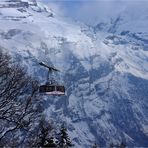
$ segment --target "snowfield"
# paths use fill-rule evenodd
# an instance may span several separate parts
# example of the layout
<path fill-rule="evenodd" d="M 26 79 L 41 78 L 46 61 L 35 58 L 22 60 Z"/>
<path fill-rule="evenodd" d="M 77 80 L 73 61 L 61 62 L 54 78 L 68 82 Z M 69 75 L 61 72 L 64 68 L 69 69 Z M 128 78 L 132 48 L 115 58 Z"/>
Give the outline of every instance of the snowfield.
<path fill-rule="evenodd" d="M 13 60 L 18 62 L 27 67 L 28 73 L 38 79 L 42 85 L 45 81 L 46 71 L 37 64 L 41 61 L 53 65 L 62 71 L 58 78 L 60 82 L 64 83 L 67 93 L 64 97 L 55 97 L 50 96 L 45 98 L 49 105 L 44 111 L 48 118 L 51 118 L 59 124 L 65 122 L 75 146 L 83 148 L 90 147 L 92 142 L 96 142 L 101 146 L 109 146 L 110 143 L 119 143 L 123 141 L 129 146 L 140 146 L 144 147 L 148 146 L 148 60 L 148 27 L 147 11 L 143 11 L 139 19 L 132 18 L 128 14 L 128 10 L 119 17 L 118 15 L 103 23 L 105 29 L 100 29 L 98 25 L 90 27 L 84 24 L 77 23 L 66 18 L 58 16 L 55 11 L 40 3 L 36 5 L 29 4 L 29 8 L 23 7 L 0 8 L 0 47 L 8 52 L 13 56 Z"/>

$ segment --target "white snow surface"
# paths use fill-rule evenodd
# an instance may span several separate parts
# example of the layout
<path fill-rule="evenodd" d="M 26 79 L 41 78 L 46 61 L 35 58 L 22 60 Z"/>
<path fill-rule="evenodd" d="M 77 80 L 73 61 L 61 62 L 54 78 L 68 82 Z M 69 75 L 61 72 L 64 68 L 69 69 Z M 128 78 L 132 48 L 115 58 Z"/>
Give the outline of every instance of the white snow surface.
<path fill-rule="evenodd" d="M 21 60 L 23 66 L 27 66 L 28 73 L 34 76 L 38 76 L 40 81 L 44 81 L 42 77 L 38 73 L 41 69 L 37 63 L 42 61 L 49 64 L 53 63 L 55 67 L 59 68 L 62 72 L 61 77 L 68 75 L 72 76 L 76 75 L 83 66 L 82 73 L 82 79 L 78 80 L 74 84 L 68 85 L 67 92 L 70 91 L 70 95 L 66 97 L 67 103 L 64 110 L 68 111 L 67 116 L 63 113 L 62 108 L 57 111 L 55 105 L 58 100 L 57 98 L 50 107 L 45 110 L 45 112 L 49 117 L 53 117 L 53 112 L 59 115 L 55 118 L 64 119 L 68 122 L 69 132 L 72 138 L 75 139 L 75 147 L 83 147 L 90 146 L 89 142 L 94 141 L 97 134 L 103 138 L 110 141 L 115 141 L 114 136 L 120 141 L 121 137 L 117 132 L 117 128 L 111 121 L 111 116 L 109 112 L 110 108 L 112 108 L 105 97 L 100 95 L 105 92 L 112 96 L 112 92 L 119 92 L 116 96 L 120 96 L 120 91 L 124 94 L 129 95 L 128 91 L 131 86 L 128 82 L 125 74 L 130 74 L 138 78 L 148 80 L 148 50 L 146 50 L 148 46 L 141 46 L 147 44 L 140 41 L 138 45 L 129 36 L 122 36 L 119 34 L 123 31 L 129 31 L 133 33 L 143 32 L 138 36 L 148 41 L 148 19 L 143 16 L 138 20 L 127 18 L 125 14 L 122 18 L 125 23 L 121 23 L 117 28 L 117 38 L 111 39 L 107 37 L 116 35 L 112 33 L 99 30 L 96 34 L 86 25 L 78 24 L 67 19 L 56 15 L 56 12 L 40 3 L 36 6 L 30 6 L 27 8 L 22 8 L 22 12 L 15 8 L 0 8 L 0 47 L 7 51 L 17 60 Z M 109 73 L 92 82 L 91 84 L 89 77 L 85 77 L 83 73 L 84 72 L 91 76 L 91 70 L 99 70 L 104 63 L 104 66 L 106 62 L 115 68 Z M 148 126 L 147 128 L 148 119 L 145 117 L 145 123 L 142 123 L 141 130 L 148 136 Z M 102 131 L 102 136 L 97 130 L 94 135 L 92 131 L 93 125 Z M 80 62 L 73 66 L 73 56 Z M 133 139 L 124 132 L 125 137 L 129 141 L 133 141 Z M 128 43 L 122 45 L 121 40 L 127 41 Z M 99 85 L 100 89 L 96 90 L 97 85 Z M 139 109 L 140 114 L 144 112 Z M 119 72 L 121 76 L 116 76 Z M 140 107 L 132 106 L 137 109 Z M 119 82 L 120 86 L 116 87 Z M 102 73 L 106 73 L 102 69 Z M 91 128 L 90 123 L 93 123 Z M 81 68 L 77 69 L 80 65 Z"/>

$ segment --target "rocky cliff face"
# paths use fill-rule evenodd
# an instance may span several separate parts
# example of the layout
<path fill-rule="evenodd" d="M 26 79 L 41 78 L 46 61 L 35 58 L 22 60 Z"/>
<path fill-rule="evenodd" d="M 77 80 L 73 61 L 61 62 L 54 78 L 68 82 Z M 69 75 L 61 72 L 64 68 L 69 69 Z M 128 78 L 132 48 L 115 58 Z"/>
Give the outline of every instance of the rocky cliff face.
<path fill-rule="evenodd" d="M 14 60 L 19 62 L 26 67 L 29 73 L 40 80 L 41 84 L 45 81 L 46 72 L 37 63 L 42 61 L 49 64 L 53 64 L 63 72 L 56 78 L 65 85 L 67 92 L 66 96 L 62 97 L 58 97 L 44 96 L 46 104 L 44 113 L 50 118 L 52 118 L 58 123 L 65 122 L 67 127 L 76 147 L 89 147 L 91 143 L 95 141 L 101 146 L 107 146 L 111 143 L 117 143 L 122 141 L 130 146 L 148 146 L 148 102 L 147 104 L 148 95 L 148 32 L 146 28 L 148 21 L 146 17 L 147 13 L 142 13 L 139 20 L 130 19 L 128 15 L 115 16 L 107 22 L 100 22 L 95 26 L 80 25 L 75 22 L 70 21 L 57 15 L 54 11 L 38 2 L 36 5 L 31 5 L 26 1 L 11 1 L 7 2 L 10 8 L 5 7 L 1 1 L 0 6 L 0 47 L 4 50 L 8 50 L 12 55 Z M 28 5 L 22 5 L 23 2 Z"/>
<path fill-rule="evenodd" d="M 26 1 L 20 0 L 2 0 L 0 3 L 0 8 L 22 8 L 22 7 L 27 8 L 30 6 L 28 5 L 36 6 L 37 5 L 36 1 L 32 1 L 30 0 Z"/>

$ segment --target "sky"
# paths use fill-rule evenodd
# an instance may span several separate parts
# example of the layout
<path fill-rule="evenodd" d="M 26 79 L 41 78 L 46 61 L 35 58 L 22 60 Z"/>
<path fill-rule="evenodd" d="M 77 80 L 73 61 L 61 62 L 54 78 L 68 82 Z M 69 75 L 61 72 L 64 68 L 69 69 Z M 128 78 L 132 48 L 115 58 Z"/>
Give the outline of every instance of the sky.
<path fill-rule="evenodd" d="M 72 18 L 76 20 L 81 21 L 87 24 L 89 24 L 97 22 L 116 16 L 117 14 L 120 15 L 120 13 L 128 9 L 128 13 L 134 17 L 134 16 L 137 17 L 143 13 L 143 11 L 148 11 L 148 0 L 39 0 L 51 7 L 62 15 Z"/>

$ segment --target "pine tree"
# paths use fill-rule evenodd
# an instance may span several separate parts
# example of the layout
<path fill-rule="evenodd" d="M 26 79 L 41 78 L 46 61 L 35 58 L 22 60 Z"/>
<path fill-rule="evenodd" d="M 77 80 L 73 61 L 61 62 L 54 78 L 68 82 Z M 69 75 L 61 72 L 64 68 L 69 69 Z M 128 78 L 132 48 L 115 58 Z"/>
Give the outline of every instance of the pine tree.
<path fill-rule="evenodd" d="M 51 148 L 57 148 L 57 146 L 55 142 L 53 137 L 50 137 L 47 141 L 46 147 Z"/>
<path fill-rule="evenodd" d="M 63 126 L 65 125 L 62 125 L 60 130 L 59 137 L 60 135 L 59 143 L 60 144 L 58 144 L 60 148 L 66 148 L 74 146 L 73 145 L 71 141 L 67 132 L 67 129 Z"/>
<path fill-rule="evenodd" d="M 127 146 L 122 142 L 121 141 L 120 148 L 125 148 Z"/>
<path fill-rule="evenodd" d="M 40 123 L 39 130 L 39 135 L 37 136 L 37 140 L 35 145 L 34 146 L 34 147 L 38 147 L 42 148 L 46 147 L 51 148 L 57 148 L 57 146 L 54 140 L 54 138 L 55 137 L 51 136 L 53 128 L 52 127 L 50 123 L 49 123 L 43 118 Z"/>
<path fill-rule="evenodd" d="M 111 143 L 110 146 L 110 148 L 126 148 L 126 146 L 122 141 L 121 144 L 115 144 Z"/>
<path fill-rule="evenodd" d="M 112 142 L 110 145 L 110 148 L 113 148 L 114 146 L 114 144 Z"/>
<path fill-rule="evenodd" d="M 99 147 L 96 142 L 95 142 L 93 146 L 91 147 L 94 148 L 99 148 Z"/>

